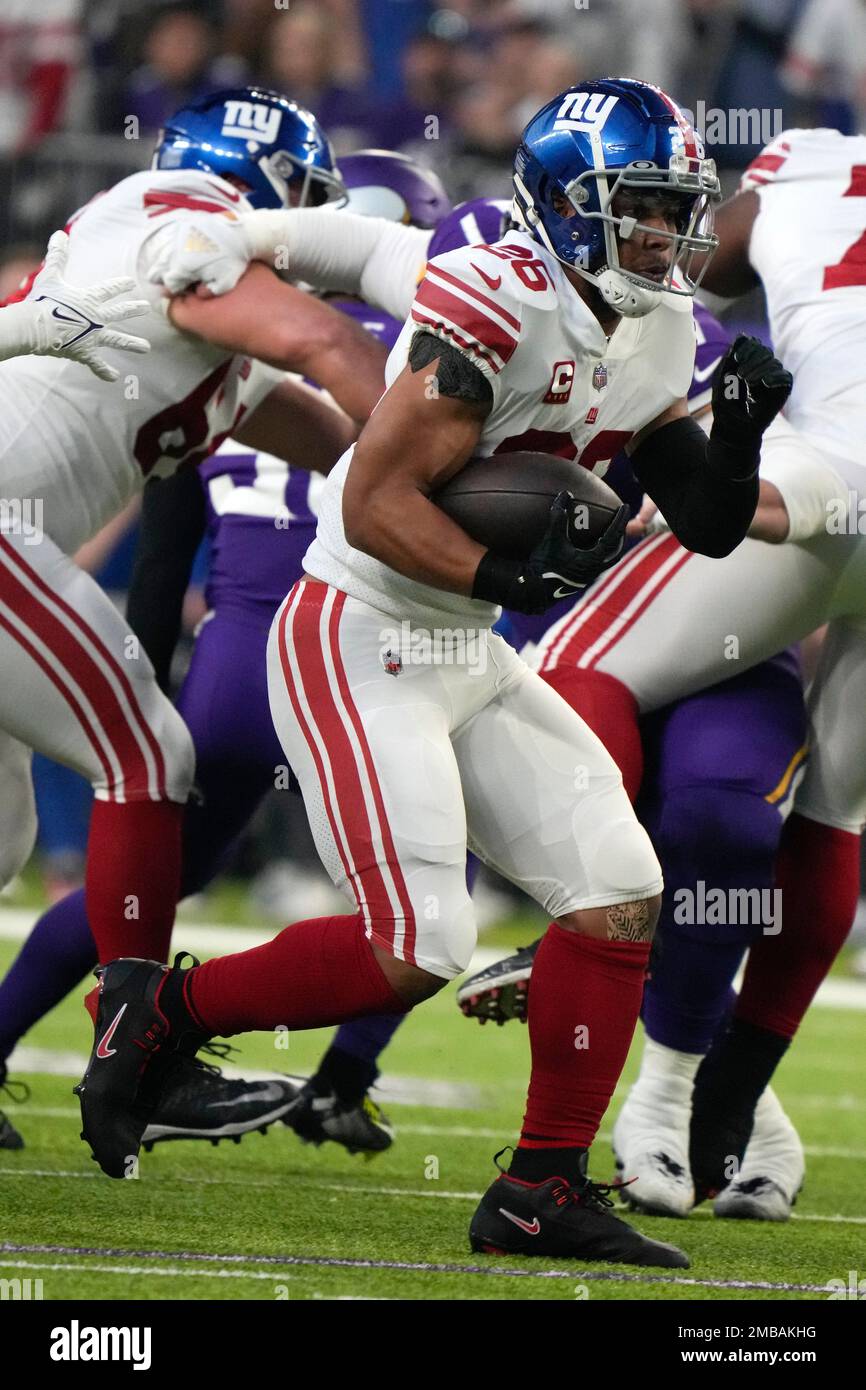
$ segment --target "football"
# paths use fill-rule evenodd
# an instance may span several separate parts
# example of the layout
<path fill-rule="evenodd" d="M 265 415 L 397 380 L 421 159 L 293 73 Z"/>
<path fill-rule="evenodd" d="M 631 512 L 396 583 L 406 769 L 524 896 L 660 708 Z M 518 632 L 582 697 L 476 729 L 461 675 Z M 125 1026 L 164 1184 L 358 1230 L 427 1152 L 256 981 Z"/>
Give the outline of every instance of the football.
<path fill-rule="evenodd" d="M 539 452 L 513 452 L 472 459 L 432 496 L 432 500 L 472 538 L 509 559 L 524 560 L 543 536 L 548 525 L 551 504 L 559 492 L 569 490 L 584 510 L 580 514 L 580 525 L 589 547 L 597 540 L 621 504 L 619 498 L 605 482 L 575 461 Z"/>

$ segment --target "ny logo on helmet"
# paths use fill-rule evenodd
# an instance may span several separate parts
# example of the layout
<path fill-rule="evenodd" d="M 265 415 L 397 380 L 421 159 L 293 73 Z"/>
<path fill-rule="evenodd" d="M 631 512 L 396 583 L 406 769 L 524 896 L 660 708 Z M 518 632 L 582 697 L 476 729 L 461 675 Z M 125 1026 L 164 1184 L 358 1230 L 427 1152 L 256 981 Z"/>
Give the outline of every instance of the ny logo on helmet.
<path fill-rule="evenodd" d="M 620 99 L 616 95 L 578 91 L 567 93 L 559 109 L 554 125 L 553 130 L 600 131 Z"/>
<path fill-rule="evenodd" d="M 221 133 L 225 136 L 243 138 L 254 137 L 263 143 L 272 143 L 278 135 L 282 114 L 279 108 L 240 100 L 233 99 L 225 101 L 225 118 Z"/>

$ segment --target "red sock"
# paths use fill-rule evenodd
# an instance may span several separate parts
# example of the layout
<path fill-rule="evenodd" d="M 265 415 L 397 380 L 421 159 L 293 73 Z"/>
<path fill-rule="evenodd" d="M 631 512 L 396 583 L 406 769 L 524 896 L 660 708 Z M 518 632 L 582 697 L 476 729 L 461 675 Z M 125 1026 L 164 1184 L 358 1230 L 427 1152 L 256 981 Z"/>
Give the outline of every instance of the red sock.
<path fill-rule="evenodd" d="M 86 866 L 86 908 L 101 964 L 125 956 L 166 961 L 180 888 L 181 836 L 184 806 L 170 801 L 135 801 L 124 803 L 96 799 L 93 803 Z"/>
<path fill-rule="evenodd" d="M 860 836 L 793 814 L 784 829 L 777 862 L 776 885 L 781 891 L 782 929 L 778 935 L 757 937 L 750 951 L 735 1017 L 788 1038 L 793 1037 L 814 996 L 845 941 L 853 923 L 858 900 L 860 873 Z"/>
<path fill-rule="evenodd" d="M 287 927 L 272 941 L 244 952 L 211 960 L 192 972 L 190 995 L 194 1009 L 208 1031 L 224 1036 L 250 1030 L 271 1030 L 280 1025 L 293 1030 L 331 1025 L 366 1015 L 408 1012 L 408 1006 L 394 992 L 376 960 L 358 914 L 306 920 Z"/>
<path fill-rule="evenodd" d="M 625 1063 L 639 1013 L 650 948 L 649 943 L 609 942 L 569 931 L 554 923 L 549 927 L 534 959 L 528 1021 L 532 1059 L 532 1069 L 520 1148 L 590 1147 Z"/>
<path fill-rule="evenodd" d="M 584 720 L 607 748 L 622 772 L 625 789 L 633 803 L 640 788 L 643 771 L 643 755 L 636 700 L 628 688 L 615 678 L 604 673 L 572 667 L 555 667 L 540 674 Z"/>

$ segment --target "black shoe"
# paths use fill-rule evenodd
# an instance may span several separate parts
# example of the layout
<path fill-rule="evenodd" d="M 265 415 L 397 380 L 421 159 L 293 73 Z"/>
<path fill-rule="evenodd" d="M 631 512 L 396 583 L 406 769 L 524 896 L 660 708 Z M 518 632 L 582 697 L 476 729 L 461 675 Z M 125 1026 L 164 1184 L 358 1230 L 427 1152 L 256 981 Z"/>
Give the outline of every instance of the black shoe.
<path fill-rule="evenodd" d="M 693 1106 L 690 1128 L 689 1163 L 693 1178 L 695 1193 L 695 1205 L 719 1195 L 739 1173 L 754 1126 L 754 1107 L 734 1109 L 727 1113 L 722 1103 L 717 1103 L 717 1098 L 699 1095 L 696 1088 L 693 1098 Z"/>
<path fill-rule="evenodd" d="M 535 955 L 541 942 L 540 938 L 529 946 L 519 948 L 516 953 L 497 962 L 466 980 L 457 990 L 457 1002 L 465 1016 L 477 1018 L 482 1024 L 492 1020 L 501 1025 L 513 1018 L 527 1021 L 529 983 Z"/>
<path fill-rule="evenodd" d="M 502 1173 L 484 1194 L 470 1225 L 470 1245 L 474 1251 L 487 1254 L 554 1257 L 672 1268 L 689 1268 L 687 1255 L 673 1245 L 649 1239 L 611 1213 L 610 1188 L 582 1178 L 576 1186 L 556 1176 L 534 1185 Z"/>
<path fill-rule="evenodd" d="M 25 1148 L 23 1137 L 13 1125 L 4 1112 L 0 1111 L 0 1149 L 8 1151 L 16 1151 Z M 29 1098 L 29 1089 L 24 1082 L 9 1082 L 6 1062 L 0 1059 L 0 1091 L 6 1090 L 12 1099 L 19 1103 Z"/>
<path fill-rule="evenodd" d="M 225 1078 L 219 1067 L 199 1057 L 178 1056 L 174 1067 L 167 1078 L 149 1124 L 142 1137 L 142 1147 L 149 1153 L 156 1143 L 183 1139 L 208 1140 L 216 1146 L 223 1137 L 239 1143 L 242 1135 L 255 1130 L 266 1133 L 268 1126 L 283 1117 L 298 1097 L 300 1086 L 286 1077 L 276 1076 L 270 1079 L 253 1081 Z M 202 1050 L 209 1054 L 224 1057 L 230 1049 L 228 1044 L 206 1044 Z"/>
<path fill-rule="evenodd" d="M 284 1124 L 293 1130 L 303 1142 L 319 1145 L 328 1140 L 338 1143 L 351 1154 L 362 1153 L 370 1157 L 389 1148 L 393 1142 L 395 1131 L 379 1106 L 367 1094 L 358 1101 L 342 1102 L 333 1092 L 322 1096 L 309 1082 L 299 1091 L 296 1102 L 283 1117 Z"/>
<path fill-rule="evenodd" d="M 182 997 L 183 970 L 177 965 L 183 955 L 177 955 L 174 967 L 134 958 L 122 958 L 96 969 L 99 985 L 94 1044 L 83 1079 L 74 1090 L 80 1101 L 83 1126 L 81 1136 L 90 1146 L 93 1156 L 105 1173 L 114 1178 L 136 1177 L 139 1146 L 179 1054 L 189 1057 L 209 1038 L 195 1023 Z"/>

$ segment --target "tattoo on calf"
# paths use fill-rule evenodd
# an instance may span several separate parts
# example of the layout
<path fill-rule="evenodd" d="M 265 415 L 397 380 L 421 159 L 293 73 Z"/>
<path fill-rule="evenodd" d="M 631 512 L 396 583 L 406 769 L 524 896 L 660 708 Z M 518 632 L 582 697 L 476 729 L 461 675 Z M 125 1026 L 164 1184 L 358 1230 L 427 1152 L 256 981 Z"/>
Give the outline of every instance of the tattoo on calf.
<path fill-rule="evenodd" d="M 653 935 L 650 922 L 649 903 L 645 900 L 612 905 L 607 908 L 607 939 L 614 940 L 636 942 L 650 941 Z"/>
<path fill-rule="evenodd" d="M 479 368 L 472 363 L 464 353 L 430 333 L 422 331 L 415 334 L 410 345 L 408 361 L 412 371 L 416 372 L 438 359 L 436 377 L 438 394 L 489 407 L 493 401 L 492 387 Z"/>

